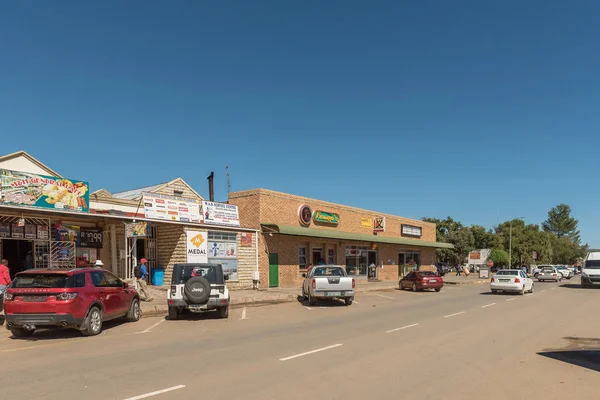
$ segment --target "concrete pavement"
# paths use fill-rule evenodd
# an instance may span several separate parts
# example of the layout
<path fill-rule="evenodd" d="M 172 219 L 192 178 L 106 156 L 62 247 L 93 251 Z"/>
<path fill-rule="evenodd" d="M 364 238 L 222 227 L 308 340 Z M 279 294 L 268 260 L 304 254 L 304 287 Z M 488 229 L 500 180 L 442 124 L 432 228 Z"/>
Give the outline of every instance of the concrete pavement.
<path fill-rule="evenodd" d="M 180 321 L 166 321 L 162 318 L 148 318 L 133 324 L 111 324 L 101 336 L 81 339 L 76 332 L 38 332 L 32 340 L 12 340 L 7 332 L 0 334 L 0 383 L 6 398 L 54 399 L 79 396 L 89 399 L 128 399 L 145 394 L 169 390 L 150 397 L 158 399 L 303 399 L 309 397 L 319 399 L 376 397 L 382 399 L 503 399 L 507 398 L 596 399 L 600 362 L 589 349 L 598 349 L 598 320 L 594 317 L 600 292 L 547 283 L 536 285 L 536 293 L 524 296 L 492 295 L 484 285 L 449 286 L 439 293 L 432 292 L 416 293 L 394 290 L 360 293 L 351 307 L 326 303 L 313 308 L 298 302 L 233 310 L 228 321 L 219 320 L 208 315 L 191 315 Z"/>

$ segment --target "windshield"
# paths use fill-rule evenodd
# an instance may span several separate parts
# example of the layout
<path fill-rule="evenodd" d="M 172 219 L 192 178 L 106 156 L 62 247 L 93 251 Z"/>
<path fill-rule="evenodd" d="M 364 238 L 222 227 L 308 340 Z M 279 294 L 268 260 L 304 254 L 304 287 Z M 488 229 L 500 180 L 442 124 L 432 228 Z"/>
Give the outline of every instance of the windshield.
<path fill-rule="evenodd" d="M 341 277 L 346 275 L 343 269 L 339 267 L 316 267 L 315 271 L 313 276 L 337 276 Z"/>
<path fill-rule="evenodd" d="M 554 268 L 545 268 L 541 271 L 544 273 L 553 273 L 555 272 Z"/>
<path fill-rule="evenodd" d="M 518 275 L 519 273 L 519 271 L 515 270 L 501 270 L 496 273 L 496 275 Z"/>
<path fill-rule="evenodd" d="M 422 276 L 437 276 L 437 274 L 431 271 L 422 271 L 417 273 L 419 274 L 417 275 Z"/>
<path fill-rule="evenodd" d="M 587 260 L 585 263 L 585 269 L 600 269 L 600 260 Z"/>
<path fill-rule="evenodd" d="M 221 264 L 175 264 L 173 271 L 172 284 L 185 284 L 190 278 L 198 276 L 206 278 L 210 284 L 224 284 L 224 280 L 222 268 Z"/>
<path fill-rule="evenodd" d="M 13 288 L 73 288 L 73 277 L 71 276 L 55 274 L 36 274 L 34 275 L 29 274 L 16 277 L 11 286 Z"/>

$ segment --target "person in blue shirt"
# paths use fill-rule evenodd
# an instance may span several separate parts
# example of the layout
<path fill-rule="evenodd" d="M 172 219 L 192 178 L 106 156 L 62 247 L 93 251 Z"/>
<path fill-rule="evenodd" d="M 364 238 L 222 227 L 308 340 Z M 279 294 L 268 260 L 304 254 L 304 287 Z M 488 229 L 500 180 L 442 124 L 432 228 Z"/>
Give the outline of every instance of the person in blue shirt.
<path fill-rule="evenodd" d="M 140 267 L 141 277 L 137 278 L 138 287 L 140 291 L 144 294 L 145 300 L 146 301 L 152 301 L 153 299 L 149 294 L 147 290 L 147 284 L 146 279 L 147 281 L 148 271 L 146 265 L 147 261 L 144 257 L 140 261 Z"/>

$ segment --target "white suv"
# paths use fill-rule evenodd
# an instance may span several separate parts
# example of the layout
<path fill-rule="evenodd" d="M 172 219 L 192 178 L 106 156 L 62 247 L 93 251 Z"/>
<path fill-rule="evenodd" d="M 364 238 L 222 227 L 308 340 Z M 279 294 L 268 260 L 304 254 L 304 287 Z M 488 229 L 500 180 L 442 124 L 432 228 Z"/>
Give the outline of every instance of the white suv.
<path fill-rule="evenodd" d="M 174 264 L 170 289 L 167 295 L 168 305 L 168 318 L 172 320 L 177 319 L 183 310 L 188 310 L 192 312 L 200 312 L 212 310 L 217 310 L 220 314 L 220 318 L 228 318 L 230 300 L 229 291 L 225 284 L 227 277 L 224 276 L 221 264 L 205 263 L 189 263 L 185 264 Z"/>

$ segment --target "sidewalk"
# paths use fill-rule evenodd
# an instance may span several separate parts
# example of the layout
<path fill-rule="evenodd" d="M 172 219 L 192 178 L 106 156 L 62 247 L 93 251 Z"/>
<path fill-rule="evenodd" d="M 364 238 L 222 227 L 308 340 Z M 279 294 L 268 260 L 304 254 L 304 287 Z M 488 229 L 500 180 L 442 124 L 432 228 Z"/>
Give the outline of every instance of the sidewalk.
<path fill-rule="evenodd" d="M 488 277 L 487 279 L 483 278 L 479 278 L 479 273 L 472 273 L 468 276 L 461 275 L 456 277 L 455 273 L 449 273 L 442 277 L 445 284 L 453 285 L 476 284 L 481 284 L 488 283 L 490 279 Z"/>
<path fill-rule="evenodd" d="M 270 288 L 272 289 L 250 290 L 234 290 L 230 291 L 230 297 L 231 299 L 230 308 L 238 308 L 246 306 L 257 306 L 297 301 L 301 293 L 301 288 Z M 167 295 L 168 286 L 152 286 L 148 285 L 149 294 L 155 299 L 151 302 L 141 301 L 141 308 L 144 317 L 166 315 L 168 308 L 166 299 Z M 397 281 L 373 282 L 362 282 L 358 281 L 355 289 L 357 293 L 375 291 L 380 291 L 394 289 L 398 287 Z"/>

